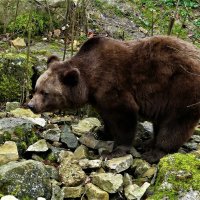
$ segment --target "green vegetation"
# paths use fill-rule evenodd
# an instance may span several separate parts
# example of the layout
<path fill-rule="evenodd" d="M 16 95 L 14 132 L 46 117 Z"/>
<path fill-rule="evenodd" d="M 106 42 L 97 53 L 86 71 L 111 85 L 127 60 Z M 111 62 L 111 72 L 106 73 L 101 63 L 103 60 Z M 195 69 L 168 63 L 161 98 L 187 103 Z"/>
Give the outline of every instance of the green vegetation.
<path fill-rule="evenodd" d="M 171 20 L 175 20 L 174 26 L 172 28 L 172 34 L 182 38 L 186 38 L 190 37 L 194 41 L 198 42 L 200 38 L 200 30 L 199 25 L 200 17 L 199 13 L 200 5 L 197 0 L 180 0 L 179 5 L 176 5 L 178 1 L 172 0 L 157 0 L 159 1 L 151 0 L 146 1 L 144 0 L 128 0 L 134 8 L 134 11 L 136 15 L 133 20 L 139 25 L 146 29 L 148 34 L 152 35 L 155 34 L 167 34 L 169 30 L 169 25 Z"/>
<path fill-rule="evenodd" d="M 21 155 L 26 152 L 27 147 L 38 141 L 38 137 L 33 130 L 24 130 L 24 128 L 20 127 L 16 127 L 14 131 L 13 137 L 14 138 L 10 140 L 14 140 L 17 144 L 19 152 L 20 156 Z"/>
<path fill-rule="evenodd" d="M 0 136 L 0 145 L 6 142 L 7 141 L 12 141 L 16 142 L 18 149 L 19 155 L 22 156 L 24 154 L 28 147 L 29 146 L 38 141 L 39 138 L 38 137 L 34 131 L 35 130 L 28 130 L 20 126 L 18 127 L 16 127 L 13 133 L 6 131 L 2 134 Z"/>
<path fill-rule="evenodd" d="M 158 200 L 162 199 L 166 197 L 171 200 L 174 200 L 178 199 L 179 191 L 182 191 L 183 194 L 191 190 L 198 191 L 200 191 L 200 175 L 199 171 L 200 165 L 200 161 L 197 156 L 190 154 L 186 154 L 188 155 L 177 153 L 178 154 L 173 154 L 162 158 L 159 164 L 159 169 L 158 176 L 156 180 L 155 188 L 155 192 L 154 195 L 147 199 L 152 200 Z"/>
<path fill-rule="evenodd" d="M 17 101 L 24 102 L 26 99 L 31 88 L 32 67 L 36 60 L 31 58 L 34 56 L 40 59 L 43 55 L 43 60 L 51 54 L 57 54 L 64 59 L 70 56 L 69 53 L 72 55 L 87 38 L 87 34 L 90 29 L 96 33 L 110 36 L 115 38 L 127 40 L 143 36 L 148 36 L 162 34 L 170 34 L 188 40 L 196 45 L 200 47 L 200 5 L 199 0 L 115 0 L 96 0 L 92 1 L 88 0 L 72 1 L 74 0 L 65 1 L 61 6 L 57 4 L 53 6 L 49 5 L 47 0 L 43 2 L 19 0 L 2 0 L 0 3 L 0 15 L 3 17 L 0 19 L 0 52 L 5 52 L 0 54 L 0 102 L 13 101 Z M 26 39 L 28 48 L 23 50 L 19 49 L 14 51 L 10 46 L 10 40 L 14 39 L 19 36 Z M 30 48 L 32 41 L 41 40 L 41 36 L 50 41 L 52 44 L 41 42 L 44 49 Z M 62 34 L 54 37 L 54 30 L 58 28 Z M 4 40 L 7 36 L 6 42 L 1 39 L 2 33 Z M 52 42 L 56 38 L 57 42 Z M 8 49 L 6 53 L 4 49 Z"/>
<path fill-rule="evenodd" d="M 24 81 L 26 80 L 26 75 L 27 69 L 28 67 L 28 73 L 30 78 L 32 73 L 31 67 L 34 61 L 32 58 L 28 66 L 27 65 L 26 58 L 26 54 L 20 53 L 3 53 L 1 54 L 0 55 L 0 89 L 1 93 L 0 98 L 0 102 L 8 101 L 12 101 L 16 100 L 20 101 L 23 90 Z M 31 84 L 30 79 L 26 81 L 28 81 L 29 89 L 30 89 Z"/>
<path fill-rule="evenodd" d="M 2 144 L 6 141 L 10 141 L 12 137 L 10 133 L 6 131 L 5 133 L 4 131 L 3 138 L 3 142 L 0 144 Z"/>
<path fill-rule="evenodd" d="M 49 20 L 50 20 L 48 15 L 45 14 L 47 13 L 42 12 L 38 12 L 34 11 L 32 14 L 31 23 L 31 33 L 34 37 L 34 35 L 39 35 L 43 34 L 48 30 L 49 26 Z M 28 33 L 28 27 L 27 29 L 29 22 L 29 13 L 24 13 L 22 14 L 17 16 L 16 20 L 15 21 L 11 21 L 8 25 L 8 31 L 10 32 L 14 32 L 18 34 L 19 35 L 27 35 Z"/>
<path fill-rule="evenodd" d="M 157 0 L 159 1 L 151 0 L 127 0 L 105 1 L 95 0 L 94 3 L 95 7 L 97 7 L 99 11 L 105 15 L 110 16 L 115 16 L 128 19 L 134 21 L 137 26 L 139 26 L 146 35 L 146 36 L 160 34 L 169 34 L 177 36 L 184 39 L 190 39 L 195 44 L 199 45 L 200 35 L 200 17 L 199 13 L 200 5 L 198 0 L 180 0 L 177 6 L 177 0 Z M 124 9 L 123 4 L 128 4 Z M 170 24 L 172 25 L 170 28 Z"/>
<path fill-rule="evenodd" d="M 47 157 L 47 161 L 48 160 L 51 162 L 57 162 L 57 158 L 55 154 L 52 152 L 50 152 Z"/>

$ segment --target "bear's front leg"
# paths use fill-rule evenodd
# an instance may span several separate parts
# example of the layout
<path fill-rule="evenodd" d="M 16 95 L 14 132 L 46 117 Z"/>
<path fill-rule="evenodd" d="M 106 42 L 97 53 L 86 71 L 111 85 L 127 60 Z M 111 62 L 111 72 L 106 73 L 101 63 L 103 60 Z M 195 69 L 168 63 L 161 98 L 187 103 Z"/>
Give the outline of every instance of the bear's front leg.
<path fill-rule="evenodd" d="M 137 114 L 131 111 L 120 110 L 120 112 L 115 111 L 111 110 L 113 111 L 103 113 L 102 118 L 107 127 L 105 131 L 107 131 L 106 134 L 111 134 L 114 139 L 115 142 L 115 146 L 112 153 L 103 155 L 101 156 L 108 158 L 118 157 L 123 156 L 129 153 L 131 147 L 132 147 L 137 125 Z"/>

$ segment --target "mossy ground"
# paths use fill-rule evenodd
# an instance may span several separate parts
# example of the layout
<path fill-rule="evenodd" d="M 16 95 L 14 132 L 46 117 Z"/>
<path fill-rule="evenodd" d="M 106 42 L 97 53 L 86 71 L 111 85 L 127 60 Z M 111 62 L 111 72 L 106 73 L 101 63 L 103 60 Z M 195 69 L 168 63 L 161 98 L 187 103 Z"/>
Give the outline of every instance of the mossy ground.
<path fill-rule="evenodd" d="M 152 200 L 159 200 L 165 198 L 163 197 L 168 197 L 168 199 L 173 200 L 179 199 L 178 198 L 179 192 L 183 193 L 192 190 L 200 191 L 200 159 L 196 156 L 192 154 L 184 154 L 176 153 L 162 158 L 159 164 L 159 169 L 158 176 L 156 180 L 155 189 L 154 187 L 155 191 L 154 195 L 147 199 Z"/>

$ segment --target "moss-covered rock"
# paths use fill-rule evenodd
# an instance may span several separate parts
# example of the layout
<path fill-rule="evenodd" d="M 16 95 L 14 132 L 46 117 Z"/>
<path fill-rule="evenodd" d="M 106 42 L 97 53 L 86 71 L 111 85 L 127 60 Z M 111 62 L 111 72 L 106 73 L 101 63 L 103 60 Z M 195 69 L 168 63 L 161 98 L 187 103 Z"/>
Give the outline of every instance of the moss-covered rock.
<path fill-rule="evenodd" d="M 7 164 L 0 167 L 0 194 L 7 195 L 7 194 L 11 194 L 15 196 L 20 199 L 27 199 L 31 200 L 33 199 L 37 199 L 37 197 L 45 197 L 46 199 L 50 199 L 51 193 L 51 184 L 49 174 L 46 169 L 44 164 L 41 163 L 36 161 L 30 160 L 26 161 L 16 162 L 11 162 Z"/>
<path fill-rule="evenodd" d="M 31 57 L 30 56 L 29 63 L 27 61 L 27 57 L 26 53 L 12 52 L 8 52 L 10 53 L 0 53 L 0 89 L 1 93 L 0 100 L 1 102 L 8 101 L 19 101 L 23 91 L 25 91 L 24 88 L 26 84 L 26 89 L 30 89 L 31 85 L 32 67 L 37 61 L 35 58 Z"/>
<path fill-rule="evenodd" d="M 25 117 L 38 118 L 42 115 L 38 114 L 34 114 L 31 110 L 27 109 L 19 108 L 17 108 L 9 112 L 15 117 L 17 118 L 20 117 L 18 118 L 22 117 Z"/>
<path fill-rule="evenodd" d="M 200 191 L 200 159 L 196 156 L 192 154 L 183 154 L 177 153 L 175 154 L 169 155 L 161 159 L 159 164 L 159 168 L 158 175 L 156 180 L 155 189 L 154 195 L 148 198 L 150 200 L 158 200 L 166 198 L 170 200 L 174 200 L 179 199 L 181 193 L 181 197 L 184 196 L 183 194 L 187 195 L 189 191 Z"/>
<path fill-rule="evenodd" d="M 20 127 L 23 130 L 28 131 L 32 130 L 33 124 L 30 120 L 26 119 L 19 118 L 15 118 L 9 117 L 11 118 L 6 118 L 0 119 L 0 135 L 1 135 L 8 133 L 12 134 L 17 129 Z M 19 134 L 21 133 L 19 132 L 18 132 Z"/>
<path fill-rule="evenodd" d="M 18 102 L 7 102 L 6 105 L 6 111 L 9 112 L 16 109 L 20 107 L 20 103 Z"/>
<path fill-rule="evenodd" d="M 18 149 L 20 157 L 24 154 L 23 153 L 28 149 L 26 148 L 39 140 L 38 136 L 35 132 L 34 129 L 34 125 L 30 120 L 19 118 L 3 118 L 5 119 L 0 119 L 0 144 L 2 144 L 7 141 L 12 141 L 16 142 Z"/>
<path fill-rule="evenodd" d="M 38 137 L 36 134 L 33 130 L 24 130 L 23 127 L 16 127 L 16 129 L 15 129 L 13 134 L 12 135 L 14 141 L 16 141 L 18 148 L 20 156 L 21 155 L 27 150 L 27 147 L 33 144 L 38 141 L 39 138 Z"/>

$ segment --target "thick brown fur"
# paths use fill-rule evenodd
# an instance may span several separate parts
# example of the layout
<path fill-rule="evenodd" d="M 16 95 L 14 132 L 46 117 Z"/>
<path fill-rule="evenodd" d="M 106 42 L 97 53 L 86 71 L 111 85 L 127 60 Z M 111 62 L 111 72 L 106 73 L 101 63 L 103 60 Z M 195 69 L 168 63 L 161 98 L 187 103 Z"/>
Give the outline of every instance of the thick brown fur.
<path fill-rule="evenodd" d="M 156 162 L 165 154 L 177 151 L 181 145 L 189 139 L 193 133 L 193 130 L 200 117 L 200 51 L 192 45 L 182 40 L 173 37 L 161 36 L 156 36 L 135 41 L 125 42 L 102 37 L 92 38 L 85 42 L 77 54 L 69 60 L 62 62 L 53 57 L 53 59 L 49 59 L 48 69 L 39 79 L 36 85 L 36 93 L 28 105 L 36 112 L 51 111 L 55 109 L 65 109 L 73 107 L 80 107 L 87 103 L 95 107 L 103 119 L 105 126 L 105 131 L 114 137 L 117 148 L 115 152 L 118 156 L 123 151 L 129 150 L 133 142 L 137 121 L 139 115 L 148 120 L 153 121 L 154 131 L 154 138 L 148 151 L 144 154 L 144 158 L 151 162 Z"/>

